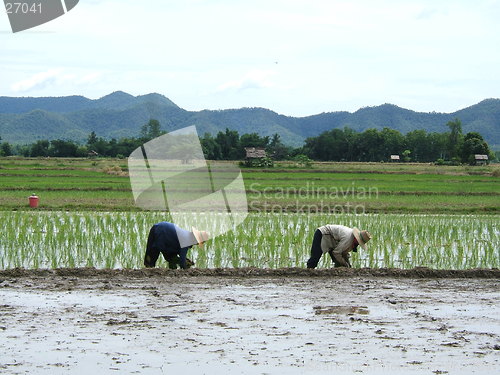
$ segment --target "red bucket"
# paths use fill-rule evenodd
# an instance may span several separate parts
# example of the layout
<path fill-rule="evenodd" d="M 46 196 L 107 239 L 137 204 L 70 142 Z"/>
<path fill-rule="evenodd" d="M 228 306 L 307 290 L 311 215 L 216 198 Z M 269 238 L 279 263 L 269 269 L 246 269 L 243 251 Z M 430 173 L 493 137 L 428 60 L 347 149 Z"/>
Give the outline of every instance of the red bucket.
<path fill-rule="evenodd" d="M 29 197 L 29 206 L 32 208 L 37 208 L 39 203 L 39 197 L 34 194 Z"/>

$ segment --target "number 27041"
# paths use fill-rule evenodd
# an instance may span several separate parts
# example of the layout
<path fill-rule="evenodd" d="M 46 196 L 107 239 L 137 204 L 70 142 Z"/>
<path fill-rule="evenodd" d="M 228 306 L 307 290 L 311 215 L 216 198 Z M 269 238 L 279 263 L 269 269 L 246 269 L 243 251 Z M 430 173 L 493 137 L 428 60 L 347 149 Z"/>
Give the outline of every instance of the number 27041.
<path fill-rule="evenodd" d="M 21 14 L 36 13 L 42 13 L 42 3 L 34 3 L 32 4 L 20 2 L 14 2 L 12 3 L 9 2 L 5 3 L 7 14 L 16 14 L 23 13 Z"/>

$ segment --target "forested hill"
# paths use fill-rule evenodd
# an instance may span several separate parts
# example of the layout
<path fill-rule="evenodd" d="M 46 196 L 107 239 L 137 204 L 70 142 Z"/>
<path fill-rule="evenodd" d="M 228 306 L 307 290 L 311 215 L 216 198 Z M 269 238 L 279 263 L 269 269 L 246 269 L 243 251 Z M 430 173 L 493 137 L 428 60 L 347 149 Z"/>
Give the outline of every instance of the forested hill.
<path fill-rule="evenodd" d="M 141 127 L 152 118 L 159 120 L 163 129 L 169 131 L 196 124 L 200 136 L 207 132 L 214 134 L 227 128 L 237 130 L 240 134 L 256 132 L 262 135 L 280 134 L 283 141 L 290 145 L 299 146 L 305 138 L 318 135 L 323 131 L 347 126 L 360 132 L 368 128 L 378 128 L 389 127 L 405 133 L 417 129 L 440 132 L 447 131 L 446 122 L 458 118 L 462 121 L 463 132 L 478 131 L 490 145 L 500 146 L 500 99 L 489 99 L 453 113 L 423 113 L 401 108 L 390 104 L 362 108 L 355 112 L 337 112 L 323 113 L 306 117 L 291 117 L 278 114 L 270 110 L 261 108 L 247 108 L 224 110 L 187 111 L 179 107 L 167 98 L 159 94 L 135 96 L 122 92 L 115 92 L 99 99 L 93 100 L 80 96 L 30 98 L 32 97 L 0 97 L 0 135 L 4 141 L 15 143 L 31 143 L 40 139 L 67 139 L 81 141 L 86 140 L 91 131 L 95 131 L 98 136 L 110 139 L 134 136 L 138 135 Z"/>

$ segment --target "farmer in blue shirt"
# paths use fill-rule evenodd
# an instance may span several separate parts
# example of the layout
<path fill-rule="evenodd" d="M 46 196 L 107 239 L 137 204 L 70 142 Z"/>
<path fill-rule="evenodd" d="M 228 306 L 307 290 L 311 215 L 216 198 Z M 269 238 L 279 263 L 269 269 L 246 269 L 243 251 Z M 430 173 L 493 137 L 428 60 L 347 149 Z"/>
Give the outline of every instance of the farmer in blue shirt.
<path fill-rule="evenodd" d="M 193 227 L 191 231 L 183 229 L 172 223 L 164 221 L 153 225 L 149 232 L 144 263 L 145 267 L 155 267 L 155 265 L 160 253 L 162 253 L 164 258 L 169 264 L 169 268 L 177 268 L 177 263 L 180 263 L 180 268 L 185 269 L 194 264 L 194 263 L 187 258 L 188 249 L 197 244 L 202 246 L 204 242 L 208 240 L 208 233 L 204 231 L 199 231 Z"/>

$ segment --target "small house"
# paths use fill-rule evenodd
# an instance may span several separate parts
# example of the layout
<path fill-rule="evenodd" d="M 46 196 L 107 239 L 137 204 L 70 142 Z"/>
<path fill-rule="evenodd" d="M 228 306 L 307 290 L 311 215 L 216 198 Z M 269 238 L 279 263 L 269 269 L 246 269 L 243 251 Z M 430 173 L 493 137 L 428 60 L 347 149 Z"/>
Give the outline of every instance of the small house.
<path fill-rule="evenodd" d="M 398 155 L 390 155 L 390 158 L 391 162 L 400 162 L 400 156 Z"/>
<path fill-rule="evenodd" d="M 262 161 L 267 157 L 266 152 L 264 148 L 254 147 L 245 147 L 246 156 L 244 157 L 246 158 L 245 163 L 247 166 L 256 166 L 260 165 Z"/>
<path fill-rule="evenodd" d="M 246 159 L 256 159 L 265 158 L 266 156 L 266 152 L 264 148 L 252 147 L 246 147 L 245 149 L 246 155 Z"/>
<path fill-rule="evenodd" d="M 476 166 L 477 165 L 483 165 L 488 163 L 488 155 L 479 154 L 475 154 L 474 157 Z"/>
<path fill-rule="evenodd" d="M 89 159 L 90 158 L 95 158 L 99 156 L 99 154 L 94 150 L 90 150 L 87 155 Z"/>

